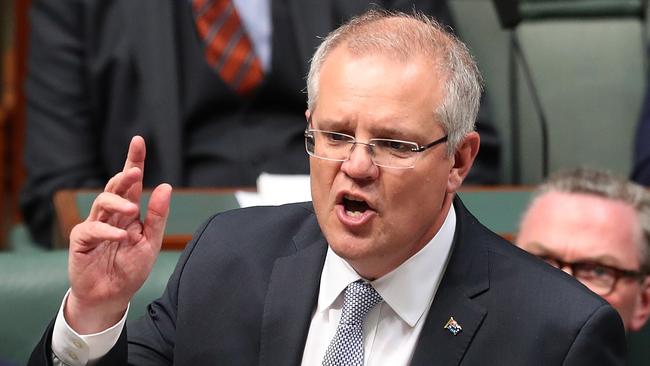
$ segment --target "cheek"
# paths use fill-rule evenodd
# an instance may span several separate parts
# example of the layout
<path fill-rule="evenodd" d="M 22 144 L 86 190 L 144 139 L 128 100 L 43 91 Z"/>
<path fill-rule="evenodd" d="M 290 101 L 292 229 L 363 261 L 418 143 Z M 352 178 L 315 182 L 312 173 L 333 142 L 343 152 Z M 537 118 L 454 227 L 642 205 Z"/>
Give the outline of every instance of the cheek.
<path fill-rule="evenodd" d="M 312 199 L 317 210 L 321 207 L 323 208 L 327 206 L 330 201 L 330 194 L 338 171 L 337 164 L 311 158 L 310 163 L 310 179 Z"/>
<path fill-rule="evenodd" d="M 390 208 L 389 213 L 396 224 L 412 226 L 424 221 L 434 220 L 441 207 L 444 194 L 444 188 L 437 184 L 430 178 L 420 177 L 417 179 L 402 179 L 391 185 L 386 185 L 384 190 L 390 190 L 389 194 L 383 197 L 390 197 Z"/>
<path fill-rule="evenodd" d="M 636 303 L 636 292 L 629 286 L 624 287 L 617 289 L 618 290 L 606 297 L 604 297 L 612 306 L 618 310 L 621 316 L 624 320 L 630 317 L 635 307 Z M 620 282 L 617 286 L 621 286 Z"/>

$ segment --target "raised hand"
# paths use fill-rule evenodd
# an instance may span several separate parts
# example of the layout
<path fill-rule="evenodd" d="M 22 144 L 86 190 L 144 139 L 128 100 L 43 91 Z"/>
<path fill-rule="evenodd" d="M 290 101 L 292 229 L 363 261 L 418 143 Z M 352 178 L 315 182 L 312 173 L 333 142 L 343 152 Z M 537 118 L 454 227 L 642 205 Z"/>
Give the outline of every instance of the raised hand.
<path fill-rule="evenodd" d="M 124 313 L 131 298 L 142 285 L 150 273 L 161 246 L 164 230 L 169 211 L 169 204 L 172 190 L 170 185 L 162 184 L 155 188 L 151 195 L 144 221 L 140 221 L 140 203 L 145 155 L 145 142 L 141 137 L 137 136 L 132 139 L 123 171 L 111 178 L 100 195 L 94 201 L 88 218 L 73 229 L 70 236 L 69 263 L 68 268 L 71 286 L 71 291 L 67 301 L 64 314 L 69 325 L 79 333 L 86 334 L 99 332 L 117 323 Z"/>

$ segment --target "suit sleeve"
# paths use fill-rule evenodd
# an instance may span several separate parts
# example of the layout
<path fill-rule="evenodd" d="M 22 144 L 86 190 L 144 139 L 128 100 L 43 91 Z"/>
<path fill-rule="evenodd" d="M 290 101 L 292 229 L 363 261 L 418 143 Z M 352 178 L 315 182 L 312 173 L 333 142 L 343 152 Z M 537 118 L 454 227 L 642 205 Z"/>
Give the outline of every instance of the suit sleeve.
<path fill-rule="evenodd" d="M 577 366 L 582 365 L 586 366 L 601 365 L 625 365 L 625 359 L 626 349 L 625 336 L 622 322 L 617 312 L 610 305 L 603 305 L 594 312 L 587 320 L 583 326 L 579 331 L 562 364 L 564 366 Z"/>
<path fill-rule="evenodd" d="M 173 364 L 174 352 L 177 330 L 176 326 L 178 307 L 178 288 L 186 263 L 192 255 L 194 249 L 199 242 L 205 229 L 216 215 L 212 217 L 197 230 L 178 262 L 162 296 L 148 305 L 144 315 L 132 322 L 128 323 L 124 329 L 128 329 L 128 364 L 140 366 L 161 366 Z M 123 353 L 118 349 L 115 353 L 111 351 L 97 366 L 117 365 L 113 361 Z"/>
<path fill-rule="evenodd" d="M 55 320 L 53 319 L 48 326 L 43 336 L 33 351 L 27 364 L 27 366 L 52 366 L 53 364 L 51 347 L 52 335 Z"/>
<path fill-rule="evenodd" d="M 93 108 L 88 88 L 87 31 L 89 23 L 86 4 L 79 0 L 60 0 L 56 1 L 34 0 L 30 15 L 31 28 L 27 78 L 26 82 L 27 118 L 24 158 L 27 172 L 25 186 L 21 195 L 21 206 L 25 220 L 34 240 L 45 246 L 50 245 L 53 216 L 52 195 L 59 189 L 71 187 L 101 187 L 107 178 L 99 161 L 99 129 L 93 115 Z"/>

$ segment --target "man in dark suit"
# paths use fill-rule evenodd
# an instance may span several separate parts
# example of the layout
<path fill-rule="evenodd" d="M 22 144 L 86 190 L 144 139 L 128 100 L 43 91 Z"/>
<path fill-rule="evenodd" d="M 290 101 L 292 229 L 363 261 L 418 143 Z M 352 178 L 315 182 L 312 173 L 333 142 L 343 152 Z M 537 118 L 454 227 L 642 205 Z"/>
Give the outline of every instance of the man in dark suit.
<path fill-rule="evenodd" d="M 163 296 L 149 306 L 147 315 L 124 329 L 128 301 L 146 278 L 158 252 L 168 212 L 171 187 L 165 183 L 153 190 L 144 222 L 138 218 L 145 154 L 144 140 L 138 136 L 132 140 L 124 170 L 111 179 L 93 205 L 89 217 L 72 231 L 69 266 L 71 287 L 58 316 L 31 357 L 30 365 L 48 364 L 53 360 L 74 366 L 92 360 L 100 365 L 192 365 L 213 364 L 236 365 L 622 365 L 625 351 L 624 332 L 620 317 L 606 302 L 573 279 L 499 238 L 477 222 L 454 194 L 471 168 L 479 147 L 480 137 L 473 129 L 481 92 L 480 73 L 465 46 L 428 17 L 369 12 L 340 27 L 326 38 L 313 57 L 308 82 L 309 97 L 305 145 L 310 158 L 312 202 L 232 211 L 213 217 L 199 229 L 182 256 Z"/>
<path fill-rule="evenodd" d="M 304 80 L 309 60 L 320 38 L 353 15 L 364 11 L 371 2 L 359 0 L 260 0 L 254 9 L 239 8 L 244 25 L 260 56 L 265 76 L 255 90 L 245 95 L 237 94 L 205 60 L 204 43 L 196 29 L 195 20 L 203 8 L 192 10 L 191 6 L 203 0 L 178 0 L 54 1 L 35 0 L 32 7 L 29 70 L 26 87 L 28 104 L 25 158 L 27 177 L 21 198 L 23 215 L 34 240 L 45 246 L 50 246 L 53 215 L 52 196 L 57 190 L 68 188 L 98 188 L 121 168 L 123 156 L 132 135 L 142 135 L 148 143 L 148 167 L 144 179 L 145 186 L 152 187 L 162 180 L 179 187 L 228 186 L 233 187 L 254 186 L 259 173 L 308 173 L 308 168 L 303 149 Z M 486 120 L 478 125 L 490 142 L 473 182 L 486 183 L 498 181 L 498 145 L 494 131 Z M 449 11 L 444 0 L 385 0 L 372 2 L 384 8 L 410 11 L 414 7 L 441 20 L 444 24 L 451 24 Z"/>

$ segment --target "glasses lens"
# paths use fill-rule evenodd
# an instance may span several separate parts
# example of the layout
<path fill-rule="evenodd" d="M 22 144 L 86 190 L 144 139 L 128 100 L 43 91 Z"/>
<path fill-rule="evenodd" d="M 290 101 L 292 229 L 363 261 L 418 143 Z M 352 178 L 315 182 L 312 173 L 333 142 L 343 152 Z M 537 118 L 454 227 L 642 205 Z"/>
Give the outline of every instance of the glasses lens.
<path fill-rule="evenodd" d="M 610 293 L 616 281 L 616 275 L 613 270 L 593 263 L 576 263 L 574 266 L 574 276 L 593 291 L 600 295 L 605 295 Z"/>
<path fill-rule="evenodd" d="M 338 161 L 344 161 L 348 159 L 354 145 L 359 144 L 367 146 L 371 155 L 373 162 L 379 166 L 394 168 L 413 168 L 417 157 L 418 144 L 411 142 L 398 140 L 384 139 L 372 139 L 367 143 L 356 142 L 354 137 L 344 134 L 334 132 L 310 129 L 305 132 L 305 147 L 309 155 L 322 159 Z"/>
<path fill-rule="evenodd" d="M 343 134 L 332 132 L 316 130 L 308 130 L 305 134 L 305 143 L 307 152 L 311 155 L 320 158 L 330 160 L 344 161 L 348 158 L 350 150 L 350 146 L 354 143 L 354 139 L 350 136 Z"/>
<path fill-rule="evenodd" d="M 309 155 L 313 155 L 314 154 L 314 150 L 315 140 L 313 132 L 309 131 L 305 131 L 305 146 L 306 150 Z"/>
<path fill-rule="evenodd" d="M 373 159 L 376 164 L 381 166 L 399 168 L 408 168 L 413 167 L 417 156 L 416 152 L 418 145 L 412 142 L 398 140 L 382 139 L 372 139 L 370 143 L 374 152 Z"/>

